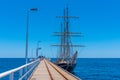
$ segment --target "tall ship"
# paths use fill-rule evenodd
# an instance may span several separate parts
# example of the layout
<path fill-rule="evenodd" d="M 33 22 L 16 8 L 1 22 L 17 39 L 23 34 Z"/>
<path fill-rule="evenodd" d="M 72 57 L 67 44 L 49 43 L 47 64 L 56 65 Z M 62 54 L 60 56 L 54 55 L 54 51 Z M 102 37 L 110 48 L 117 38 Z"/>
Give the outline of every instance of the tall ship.
<path fill-rule="evenodd" d="M 77 32 L 71 32 L 70 27 L 70 19 L 74 18 L 78 19 L 76 18 L 80 18 L 76 16 L 69 16 L 69 12 L 68 7 L 64 9 L 64 13 L 63 16 L 58 16 L 55 18 L 62 18 L 62 21 L 60 27 L 60 32 L 54 32 L 54 36 L 58 36 L 60 40 L 60 43 L 58 44 L 53 45 L 53 46 L 57 46 L 59 50 L 57 53 L 57 58 L 55 64 L 66 70 L 70 72 L 72 72 L 77 63 L 76 61 L 78 52 L 77 49 L 75 52 L 73 48 L 76 47 L 84 47 L 81 45 L 74 45 L 72 42 L 71 38 L 74 37 L 81 37 L 81 33 Z"/>

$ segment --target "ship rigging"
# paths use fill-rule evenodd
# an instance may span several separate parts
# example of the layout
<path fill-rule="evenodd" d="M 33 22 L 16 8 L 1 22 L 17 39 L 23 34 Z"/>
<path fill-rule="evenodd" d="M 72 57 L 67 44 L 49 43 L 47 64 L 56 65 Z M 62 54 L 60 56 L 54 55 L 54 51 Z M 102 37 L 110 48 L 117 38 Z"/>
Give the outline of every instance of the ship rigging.
<path fill-rule="evenodd" d="M 69 71 L 72 71 L 74 68 L 76 64 L 76 60 L 78 52 L 78 51 L 73 52 L 73 47 L 83 47 L 83 45 L 76 45 L 72 44 L 71 36 L 72 38 L 73 36 L 76 37 L 80 37 L 81 35 L 81 33 L 77 32 L 71 32 L 70 29 L 70 19 L 73 18 L 77 19 L 80 17 L 76 16 L 69 16 L 69 12 L 68 7 L 64 9 L 64 15 L 62 16 L 58 16 L 55 18 L 61 18 L 63 19 L 63 23 L 61 23 L 61 28 L 60 32 L 54 32 L 54 36 L 59 36 L 60 38 L 60 44 L 53 45 L 53 46 L 57 46 L 59 47 L 59 51 L 57 59 L 55 64 L 56 64 L 61 67 Z"/>

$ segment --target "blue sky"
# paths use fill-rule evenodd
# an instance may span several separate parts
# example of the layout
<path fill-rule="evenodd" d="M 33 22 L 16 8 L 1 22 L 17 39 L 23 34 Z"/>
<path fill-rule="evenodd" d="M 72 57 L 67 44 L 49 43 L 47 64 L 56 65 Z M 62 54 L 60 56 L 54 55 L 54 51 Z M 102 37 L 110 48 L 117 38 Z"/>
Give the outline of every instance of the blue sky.
<path fill-rule="evenodd" d="M 83 58 L 120 58 L 120 4 L 119 6 L 120 1 L 118 0 L 0 0 L 0 56 L 1 58 L 8 57 L 24 57 L 25 55 L 25 41 L 26 21 L 26 15 L 27 11 L 31 8 L 36 7 L 39 9 L 37 12 L 30 12 L 30 17 L 29 22 L 30 20 L 29 29 L 29 57 L 34 56 L 36 45 L 38 40 L 39 40 L 41 41 L 40 45 L 43 49 L 38 53 L 44 55 L 48 57 L 56 57 L 56 49 L 55 47 L 51 47 L 51 43 L 52 44 L 58 43 L 58 38 L 52 36 L 54 31 L 59 31 L 60 23 L 63 20 L 59 19 L 56 19 L 56 16 L 61 15 L 63 15 L 63 10 L 66 6 L 67 3 L 69 5 L 70 15 L 75 15 L 81 17 L 78 19 L 72 19 L 71 22 L 70 26 L 72 31 L 82 32 L 84 36 L 84 37 L 80 38 L 76 38 L 72 41 L 77 44 L 83 44 L 87 47 L 81 48 L 76 48 L 79 52 L 78 57 Z"/>

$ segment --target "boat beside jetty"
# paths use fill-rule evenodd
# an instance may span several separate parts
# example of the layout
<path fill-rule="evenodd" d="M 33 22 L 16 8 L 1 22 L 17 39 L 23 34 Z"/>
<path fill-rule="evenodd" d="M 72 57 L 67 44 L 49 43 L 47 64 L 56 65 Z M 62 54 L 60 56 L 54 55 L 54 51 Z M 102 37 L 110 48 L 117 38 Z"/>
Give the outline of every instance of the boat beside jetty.
<path fill-rule="evenodd" d="M 73 70 L 77 63 L 76 64 L 76 60 L 78 52 L 79 51 L 74 51 L 73 47 L 84 47 L 81 45 L 74 45 L 71 39 L 73 37 L 81 37 L 81 33 L 77 32 L 71 32 L 70 29 L 70 18 L 80 18 L 76 16 L 69 16 L 69 12 L 68 7 L 64 9 L 64 15 L 62 16 L 57 16 L 57 18 L 62 18 L 63 22 L 62 21 L 61 26 L 60 30 L 61 28 L 60 32 L 54 32 L 54 36 L 56 36 L 60 37 L 60 44 L 53 45 L 53 46 L 57 46 L 59 48 L 59 52 L 57 54 L 57 59 L 55 63 L 56 64 L 61 67 L 68 71 L 71 71 L 69 72 L 73 71 Z"/>

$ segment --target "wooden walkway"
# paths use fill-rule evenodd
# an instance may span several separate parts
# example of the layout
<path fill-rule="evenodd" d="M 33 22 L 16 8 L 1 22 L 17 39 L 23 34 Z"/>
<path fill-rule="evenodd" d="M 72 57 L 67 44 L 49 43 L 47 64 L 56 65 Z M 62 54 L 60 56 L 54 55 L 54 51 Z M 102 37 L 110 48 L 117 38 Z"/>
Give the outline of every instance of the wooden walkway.
<path fill-rule="evenodd" d="M 80 79 L 68 72 L 57 66 L 51 62 L 45 59 L 44 58 L 41 62 L 40 60 L 40 63 L 36 68 L 31 76 L 29 80 L 80 80 Z"/>

